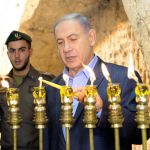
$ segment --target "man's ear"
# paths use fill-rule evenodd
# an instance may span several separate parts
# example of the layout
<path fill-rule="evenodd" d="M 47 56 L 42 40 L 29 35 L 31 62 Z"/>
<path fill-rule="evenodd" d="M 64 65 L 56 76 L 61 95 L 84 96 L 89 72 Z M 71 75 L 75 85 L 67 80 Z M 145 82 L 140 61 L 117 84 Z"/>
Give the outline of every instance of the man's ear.
<path fill-rule="evenodd" d="M 91 46 L 94 46 L 96 42 L 96 33 L 95 29 L 90 29 L 89 32 L 89 39 Z"/>
<path fill-rule="evenodd" d="M 9 59 L 9 54 L 7 50 L 7 55 Z"/>
<path fill-rule="evenodd" d="M 28 49 L 30 50 L 30 57 L 32 54 L 32 50 L 33 52 L 32 48 Z"/>

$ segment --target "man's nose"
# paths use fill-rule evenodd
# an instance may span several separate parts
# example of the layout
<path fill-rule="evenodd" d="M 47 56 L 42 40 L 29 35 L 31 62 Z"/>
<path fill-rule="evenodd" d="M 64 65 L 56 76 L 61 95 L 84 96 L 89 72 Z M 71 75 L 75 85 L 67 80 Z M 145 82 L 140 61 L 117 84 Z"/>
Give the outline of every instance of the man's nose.
<path fill-rule="evenodd" d="M 65 42 L 64 47 L 64 52 L 67 52 L 71 50 L 71 46 L 69 42 Z"/>
<path fill-rule="evenodd" d="M 19 57 L 20 55 L 19 51 L 17 49 L 15 52 L 15 57 Z"/>

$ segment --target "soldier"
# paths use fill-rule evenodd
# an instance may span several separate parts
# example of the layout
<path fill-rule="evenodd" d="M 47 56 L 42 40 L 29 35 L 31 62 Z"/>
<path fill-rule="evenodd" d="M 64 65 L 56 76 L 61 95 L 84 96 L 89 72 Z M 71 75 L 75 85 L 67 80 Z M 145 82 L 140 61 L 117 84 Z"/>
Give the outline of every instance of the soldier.
<path fill-rule="evenodd" d="M 39 146 L 38 137 L 38 130 L 35 128 L 33 120 L 34 111 L 33 96 L 32 97 L 33 87 L 40 85 L 39 84 L 38 77 L 41 76 L 45 79 L 48 80 L 52 80 L 54 76 L 52 75 L 44 74 L 35 69 L 30 63 L 30 58 L 32 51 L 31 45 L 32 41 L 31 37 L 28 35 L 24 33 L 18 31 L 15 31 L 11 32 L 7 39 L 5 44 L 6 44 L 8 51 L 8 56 L 13 67 L 11 71 L 10 71 L 8 75 L 13 81 L 13 85 L 11 86 L 19 89 L 19 98 L 20 96 L 19 106 L 22 119 L 21 126 L 18 130 L 17 135 L 17 149 L 20 150 L 37 150 Z M 2 95 L 1 93 L 0 103 L 0 107 L 1 127 L 1 145 L 2 149 L 6 150 L 10 150 L 13 149 L 13 136 L 12 132 L 13 132 L 9 125 L 7 121 L 8 113 L 8 108 L 4 94 Z"/>

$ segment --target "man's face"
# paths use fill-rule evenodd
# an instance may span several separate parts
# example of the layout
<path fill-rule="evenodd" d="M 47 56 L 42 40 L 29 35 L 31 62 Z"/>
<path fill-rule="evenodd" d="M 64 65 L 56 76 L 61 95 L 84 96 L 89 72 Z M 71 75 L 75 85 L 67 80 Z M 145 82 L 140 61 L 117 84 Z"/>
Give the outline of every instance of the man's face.
<path fill-rule="evenodd" d="M 26 69 L 26 68 L 29 63 L 29 61 L 31 53 L 31 49 L 29 49 L 29 47 L 28 43 L 24 40 L 20 40 L 16 41 L 13 41 L 9 42 L 7 46 L 8 52 L 8 56 L 13 67 L 16 71 L 22 71 L 22 70 Z"/>
<path fill-rule="evenodd" d="M 55 31 L 55 35 L 57 43 L 61 58 L 66 67 L 70 68 L 68 69 L 77 72 L 82 68 L 82 63 L 87 64 L 89 63 L 93 56 L 93 46 L 95 43 L 95 36 L 96 38 L 95 31 L 93 30 L 85 31 L 85 30 L 81 24 L 75 20 L 71 20 L 67 21 L 63 21 L 56 26 Z"/>

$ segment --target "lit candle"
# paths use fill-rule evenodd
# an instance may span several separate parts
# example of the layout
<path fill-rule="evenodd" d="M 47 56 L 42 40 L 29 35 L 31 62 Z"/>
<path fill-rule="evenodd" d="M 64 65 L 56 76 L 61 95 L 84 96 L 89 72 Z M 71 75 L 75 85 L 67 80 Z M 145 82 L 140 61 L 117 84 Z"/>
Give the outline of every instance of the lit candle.
<path fill-rule="evenodd" d="M 39 97 L 43 96 L 42 95 L 41 91 L 42 85 L 42 79 L 44 78 L 40 77 L 38 78 L 39 82 Z"/>
<path fill-rule="evenodd" d="M 146 129 L 149 128 L 149 124 L 147 120 L 149 119 L 148 102 L 149 90 L 148 85 L 140 83 L 137 82 L 139 82 L 137 76 L 135 75 L 134 68 L 132 53 L 130 51 L 129 57 L 129 61 L 128 74 L 128 78 L 131 79 L 135 80 L 137 83 L 137 85 L 135 89 L 137 106 L 136 107 L 136 119 L 135 119 L 138 125 L 137 127 L 141 129 L 142 136 L 142 140 L 143 150 L 147 150 L 147 133 Z"/>
<path fill-rule="evenodd" d="M 139 82 L 137 76 L 135 75 L 134 68 L 133 59 L 131 51 L 129 54 L 129 60 L 128 73 L 128 77 L 129 79 L 133 79 L 138 83 Z"/>
<path fill-rule="evenodd" d="M 8 81 L 7 81 L 4 79 L 3 78 L 1 82 L 2 86 L 2 87 L 7 88 L 9 88 L 9 84 Z"/>
<path fill-rule="evenodd" d="M 69 86 L 69 76 L 67 74 L 63 74 L 63 78 L 65 82 L 66 86 Z"/>
<path fill-rule="evenodd" d="M 60 90 L 62 89 L 62 86 L 59 85 L 46 80 L 43 80 L 42 78 L 42 82 L 47 84 L 51 86 Z"/>
<path fill-rule="evenodd" d="M 95 75 L 93 71 L 89 66 L 82 64 L 85 69 L 87 69 L 88 73 L 89 71 L 91 84 L 93 87 L 94 82 L 96 79 Z"/>
<path fill-rule="evenodd" d="M 108 81 L 108 82 L 112 83 L 110 76 L 110 75 L 105 64 L 103 63 L 102 62 L 101 66 L 103 74 Z"/>
<path fill-rule="evenodd" d="M 41 77 L 38 78 L 39 82 L 39 88 L 43 87 L 42 86 L 42 82 L 43 78 Z"/>

